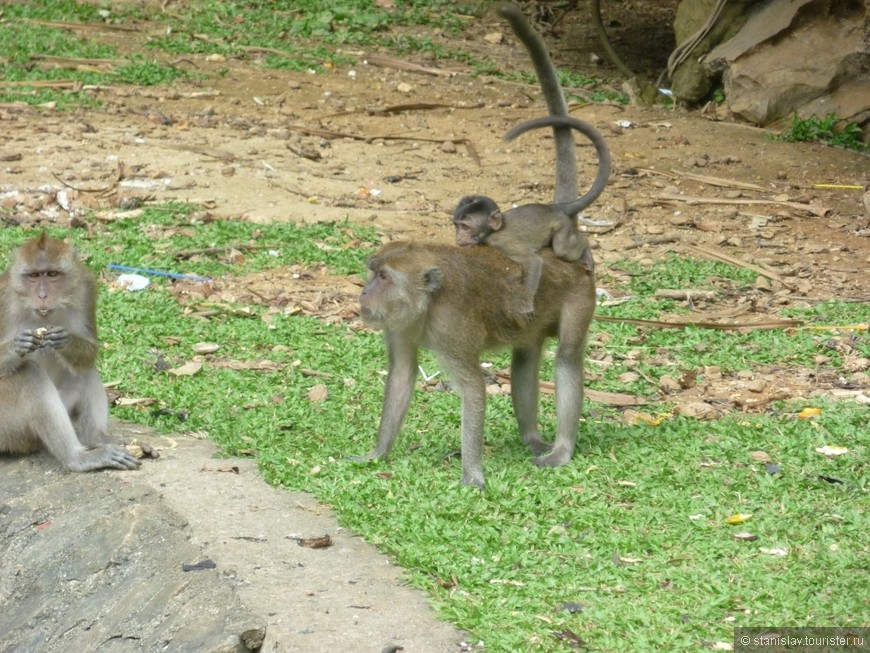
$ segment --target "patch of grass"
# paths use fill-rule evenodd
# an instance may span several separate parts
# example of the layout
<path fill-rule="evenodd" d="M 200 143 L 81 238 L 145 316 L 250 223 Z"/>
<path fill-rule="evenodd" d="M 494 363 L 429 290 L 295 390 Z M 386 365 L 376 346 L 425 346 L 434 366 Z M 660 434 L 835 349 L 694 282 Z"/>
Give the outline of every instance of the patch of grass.
<path fill-rule="evenodd" d="M 590 402 L 585 411 L 575 460 L 560 469 L 537 469 L 517 436 L 509 396 L 490 396 L 487 409 L 484 493 L 459 485 L 459 401 L 454 393 L 417 391 L 392 460 L 358 464 L 342 460 L 373 448 L 382 400 L 385 354 L 381 335 L 296 315 L 273 314 L 270 321 L 226 311 L 206 320 L 189 316 L 157 277 L 147 292 L 100 292 L 99 322 L 103 343 L 102 372 L 126 396 L 155 398 L 154 406 L 113 408 L 115 416 L 166 429 L 207 432 L 227 454 L 255 456 L 269 483 L 312 493 L 335 508 L 343 524 L 376 544 L 407 569 L 412 583 L 428 592 L 441 616 L 468 630 L 492 653 L 573 651 L 571 633 L 595 651 L 699 651 L 713 642 L 730 642 L 734 626 L 811 625 L 861 626 L 867 622 L 866 578 L 870 539 L 866 526 L 870 469 L 865 406 L 812 400 L 823 411 L 814 421 L 795 417 L 804 403 L 778 404 L 766 415 L 733 415 L 710 422 L 674 417 L 657 426 L 625 424 L 617 412 Z M 359 272 L 376 241 L 373 231 L 348 224 L 262 226 L 205 219 L 189 205 L 152 206 L 142 218 L 106 224 L 93 233 L 52 231 L 73 236 L 96 272 L 113 262 L 219 276 L 289 264 L 327 261 L 336 274 Z M 642 347 L 652 355 L 668 355 L 676 368 L 718 364 L 727 369 L 749 368 L 760 360 L 805 361 L 826 346 L 827 334 L 642 330 L 630 325 L 596 322 L 593 335 L 615 359 L 625 349 Z M 198 375 L 177 378 L 156 369 L 157 357 L 173 366 L 191 359 L 194 342 L 220 342 L 219 358 L 246 361 L 268 359 L 283 367 L 279 372 L 233 371 L 207 363 Z M 716 263 L 681 260 L 647 271 L 661 283 L 718 284 L 722 279 L 744 283 L 744 272 Z M 239 268 L 205 257 L 180 264 L 173 256 L 178 249 L 260 243 Z M 789 310 L 789 314 L 849 323 L 861 315 L 857 306 L 832 303 L 823 308 Z M 637 280 L 638 301 L 618 308 L 627 315 L 648 317 L 656 311 L 651 285 Z M 541 422 L 545 435 L 554 433 L 553 396 L 542 399 Z M 25 239 L 17 229 L 0 230 L 0 252 Z M 826 443 L 847 447 L 850 453 L 830 458 L 815 451 Z M 774 474 L 751 454 L 760 450 L 780 467 Z M 329 390 L 325 401 L 310 400 L 309 391 L 319 383 Z M 749 522 L 731 527 L 725 520 L 735 513 L 753 514 Z M 607 375 L 589 387 L 625 390 Z M 667 366 L 643 362 L 651 379 Z M 856 346 L 869 356 L 866 334 L 857 334 Z M 552 347 L 546 357 L 544 378 L 552 378 Z M 430 355 L 421 362 L 429 374 L 438 369 Z M 485 359 L 504 366 L 508 357 L 496 353 Z M 752 542 L 734 538 L 741 530 L 757 537 Z"/>
<path fill-rule="evenodd" d="M 776 139 L 791 142 L 811 142 L 818 141 L 834 146 L 861 151 L 870 151 L 870 144 L 861 141 L 861 128 L 855 123 L 847 123 L 845 119 L 839 118 L 836 114 L 832 113 L 823 117 L 812 115 L 806 118 L 801 118 L 794 114 L 790 130 L 779 135 Z"/>
<path fill-rule="evenodd" d="M 629 98 L 623 94 L 604 88 L 600 80 L 590 77 L 580 72 L 560 70 L 558 73 L 561 85 L 567 89 L 584 89 L 586 93 L 582 100 L 600 102 L 608 100 L 626 104 Z M 533 72 L 515 71 L 505 74 L 492 65 L 491 67 L 482 66 L 478 74 L 487 74 L 513 81 L 534 86 L 538 85 L 537 78 Z M 565 91 L 569 98 L 573 97 L 570 90 Z"/>
<path fill-rule="evenodd" d="M 66 0 L 53 0 L 46 3 L 13 3 L 4 7 L 0 27 L 0 61 L 4 61 L 3 78 L 5 82 L 25 82 L 21 85 L 0 87 L 0 102 L 22 101 L 32 104 L 55 102 L 62 108 L 81 106 L 94 106 L 99 103 L 85 91 L 64 90 L 38 87 L 39 82 L 69 80 L 85 85 L 118 84 L 152 85 L 172 81 L 184 74 L 172 66 L 158 63 L 138 55 L 130 57 L 123 63 L 117 63 L 120 58 L 115 48 L 101 43 L 90 33 L 39 24 L 35 21 L 69 22 L 94 25 L 105 22 L 97 5 Z M 60 62 L 46 57 L 66 59 L 87 59 L 104 60 L 104 63 L 84 63 L 64 65 Z"/>
<path fill-rule="evenodd" d="M 354 58 L 336 51 L 338 46 L 349 45 L 359 47 L 390 46 L 401 52 L 429 52 L 441 57 L 451 56 L 447 51 L 434 45 L 427 36 L 406 34 L 398 35 L 389 33 L 391 29 L 399 27 L 421 27 L 457 31 L 462 23 L 452 4 L 444 1 L 432 3 L 419 0 L 398 4 L 392 10 L 377 6 L 373 0 L 343 0 L 327 3 L 313 1 L 243 2 L 233 0 L 217 1 L 188 2 L 170 21 L 171 33 L 150 42 L 153 46 L 175 53 L 220 53 L 230 55 L 243 54 L 248 46 L 277 49 L 286 52 L 286 56 L 268 56 L 265 61 L 267 66 L 288 68 L 296 70 L 319 69 L 325 65 L 348 65 Z M 196 36 L 206 34 L 207 40 Z"/>

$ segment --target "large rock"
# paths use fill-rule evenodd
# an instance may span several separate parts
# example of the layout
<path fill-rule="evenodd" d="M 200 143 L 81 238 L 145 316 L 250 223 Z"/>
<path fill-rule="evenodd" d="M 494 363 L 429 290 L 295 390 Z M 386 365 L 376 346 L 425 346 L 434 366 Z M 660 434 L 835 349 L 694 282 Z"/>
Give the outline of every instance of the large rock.
<path fill-rule="evenodd" d="M 767 0 L 757 4 L 753 12 L 736 18 L 723 12 L 719 25 L 674 75 L 674 91 L 678 98 L 692 103 L 703 99 L 698 91 L 713 87 L 720 74 L 729 112 L 735 117 L 764 127 L 790 118 L 794 114 L 801 116 L 834 114 L 848 121 L 863 124 L 870 122 L 870 0 Z M 684 23 L 680 30 L 687 36 L 713 4 L 710 0 L 684 0 L 679 7 L 681 15 L 695 18 Z M 729 35 L 728 23 L 733 26 L 735 20 L 743 23 L 738 31 Z M 707 52 L 701 59 L 703 71 L 692 60 Z M 706 76 L 706 82 L 698 82 L 698 76 Z M 723 37 L 717 46 L 716 39 L 720 33 Z"/>
<path fill-rule="evenodd" d="M 355 535 L 339 526 L 332 512 L 308 495 L 268 487 L 252 460 L 214 459 L 214 444 L 192 438 L 160 436 L 134 425 L 117 425 L 118 435 L 149 442 L 162 453 L 158 460 L 146 460 L 137 472 L 102 471 L 84 474 L 68 473 L 46 454 L 21 457 L 0 456 L 0 649 L 4 653 L 74 653 L 96 651 L 111 653 L 202 653 L 378 651 L 391 646 L 433 653 L 458 653 L 464 634 L 435 618 L 422 593 L 407 586 L 402 570 Z M 296 538 L 320 537 L 329 534 L 331 546 L 321 549 L 299 546 Z M 183 566 L 208 560 L 215 564 L 184 572 Z"/>

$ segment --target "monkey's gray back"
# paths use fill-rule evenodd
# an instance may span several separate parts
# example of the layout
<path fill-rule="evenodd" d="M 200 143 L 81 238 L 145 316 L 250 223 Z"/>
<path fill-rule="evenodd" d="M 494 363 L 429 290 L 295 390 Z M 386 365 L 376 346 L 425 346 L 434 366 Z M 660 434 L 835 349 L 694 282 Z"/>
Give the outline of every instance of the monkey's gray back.
<path fill-rule="evenodd" d="M 426 243 L 408 243 L 404 251 L 443 271 L 444 284 L 431 296 L 426 330 L 422 345 L 435 350 L 448 346 L 454 351 L 460 350 L 478 355 L 484 351 L 504 347 L 523 347 L 538 343 L 546 337 L 558 336 L 563 339 L 572 334 L 560 333 L 560 324 L 567 318 L 573 318 L 586 312 L 589 316 L 577 337 L 583 339 L 595 304 L 594 276 L 581 264 L 560 260 L 548 250 L 541 252 L 545 268 L 535 298 L 535 311 L 531 316 L 524 312 L 527 289 L 523 283 L 521 266 L 493 247 L 461 247 Z M 446 332 L 451 334 L 449 343 L 444 342 Z"/>

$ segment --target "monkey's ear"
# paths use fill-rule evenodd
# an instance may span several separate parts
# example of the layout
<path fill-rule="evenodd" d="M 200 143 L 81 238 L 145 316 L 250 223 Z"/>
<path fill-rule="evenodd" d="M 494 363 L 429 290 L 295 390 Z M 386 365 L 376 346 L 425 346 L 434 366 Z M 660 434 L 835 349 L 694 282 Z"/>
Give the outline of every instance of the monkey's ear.
<path fill-rule="evenodd" d="M 442 286 L 443 278 L 443 273 L 439 268 L 434 267 L 425 271 L 423 277 L 424 285 L 424 289 L 427 293 L 431 294 L 437 291 Z"/>
<path fill-rule="evenodd" d="M 491 230 L 496 231 L 500 230 L 503 225 L 503 217 L 502 213 L 498 210 L 491 212 L 488 218 L 488 225 Z"/>

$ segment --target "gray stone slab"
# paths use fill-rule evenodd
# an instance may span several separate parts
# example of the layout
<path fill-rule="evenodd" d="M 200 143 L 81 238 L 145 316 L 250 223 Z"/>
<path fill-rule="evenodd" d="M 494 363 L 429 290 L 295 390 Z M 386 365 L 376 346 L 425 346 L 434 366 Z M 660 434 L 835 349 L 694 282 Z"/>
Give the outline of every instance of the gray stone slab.
<path fill-rule="evenodd" d="M 212 443 L 187 437 L 162 437 L 134 426 L 118 424 L 117 434 L 151 443 L 160 452 L 159 460 L 146 460 L 137 472 L 106 471 L 83 474 L 69 473 L 47 455 L 0 458 L 0 652 L 8 653 L 131 652 L 169 651 L 213 653 L 259 650 L 271 652 L 379 651 L 390 645 L 402 646 L 405 652 L 454 652 L 466 649 L 465 634 L 435 618 L 422 593 L 406 585 L 400 567 L 340 525 L 331 511 L 308 495 L 280 490 L 265 484 L 251 460 L 215 458 Z M 295 539 L 330 535 L 332 545 L 326 548 L 300 547 Z M 215 568 L 184 572 L 181 566 L 209 559 Z"/>

